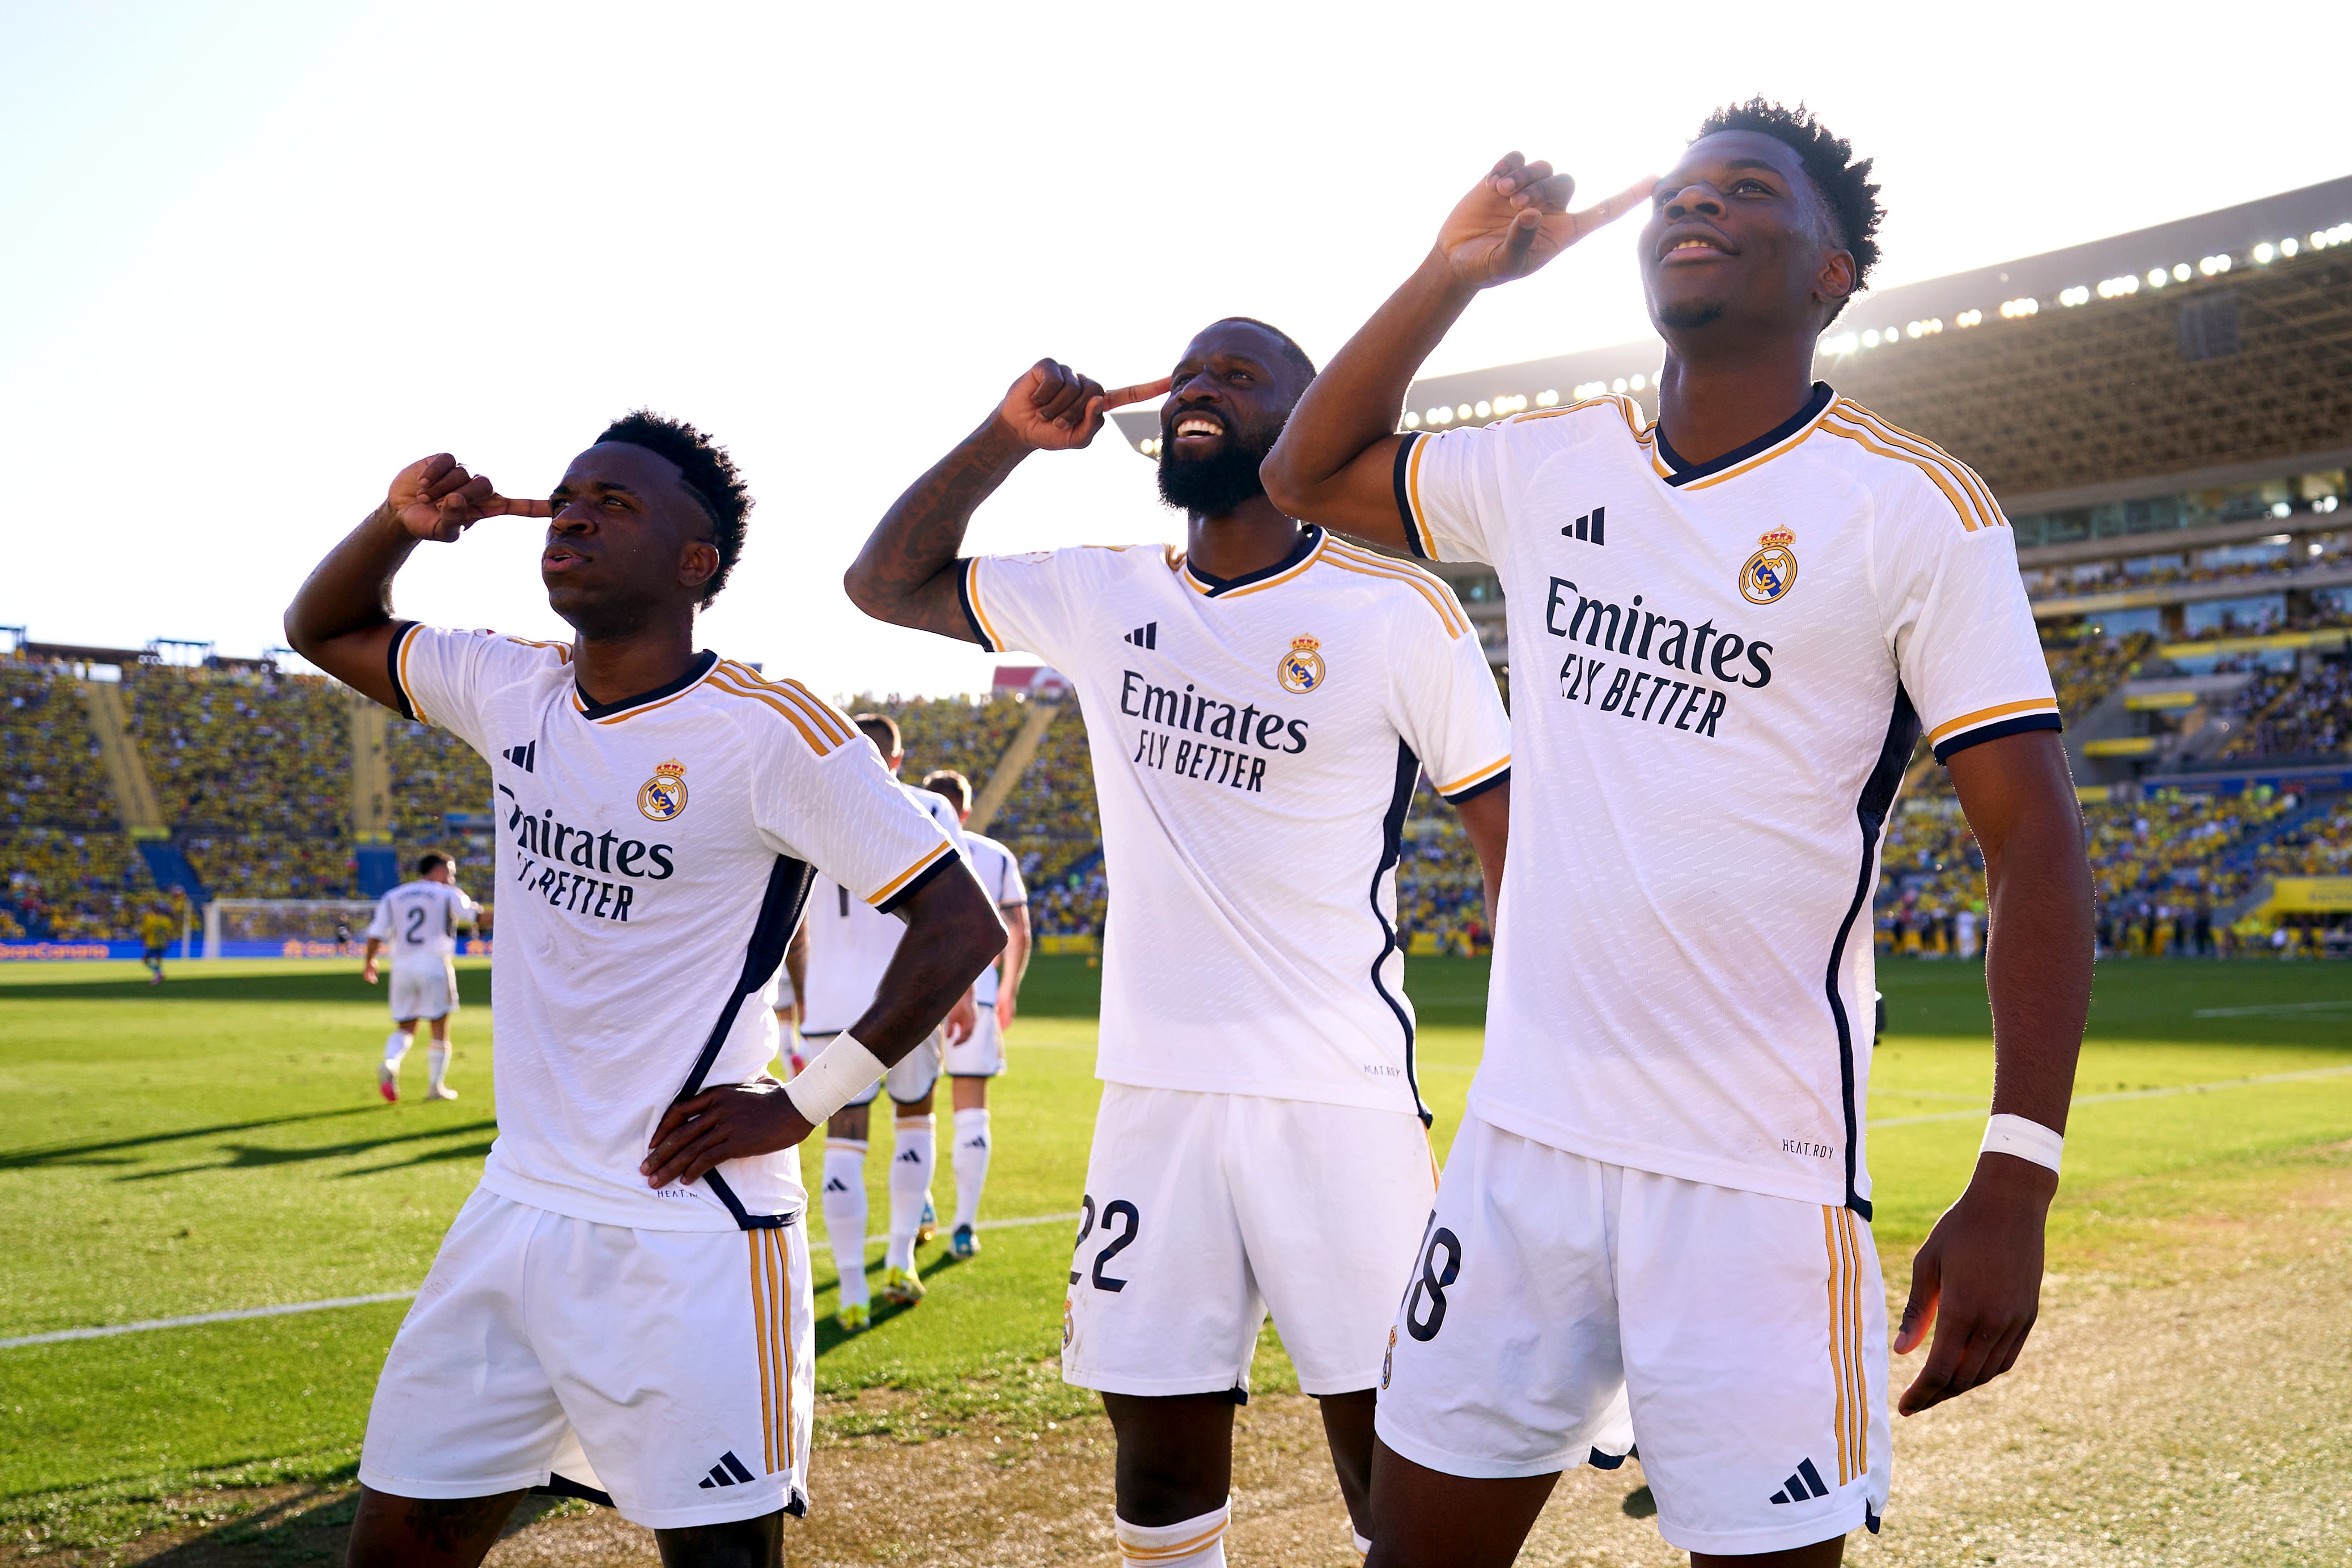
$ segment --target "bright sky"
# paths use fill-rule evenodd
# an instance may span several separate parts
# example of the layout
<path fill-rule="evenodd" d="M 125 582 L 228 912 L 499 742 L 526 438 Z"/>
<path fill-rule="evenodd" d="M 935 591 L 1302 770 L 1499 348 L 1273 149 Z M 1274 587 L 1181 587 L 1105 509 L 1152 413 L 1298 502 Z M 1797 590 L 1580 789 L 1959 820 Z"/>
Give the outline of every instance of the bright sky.
<path fill-rule="evenodd" d="M 282 605 L 309 567 L 415 457 L 446 448 L 511 493 L 542 494 L 608 417 L 644 404 L 697 421 L 731 447 L 759 501 L 743 564 L 704 626 L 705 643 L 835 693 L 982 689 L 995 661 L 972 647 L 868 622 L 840 594 L 839 574 L 890 499 L 986 414 L 1026 364 L 1052 353 L 1114 384 L 1162 374 L 1197 327 L 1228 312 L 1272 319 L 1323 359 L 1417 260 L 1451 203 L 1505 149 L 1553 159 L 1596 196 L 1669 163 L 1706 109 L 1753 91 L 1809 102 L 1877 163 L 1889 209 L 1880 282 L 1906 282 L 2204 211 L 2347 173 L 2338 93 L 2301 63 L 2343 52 L 2340 5 L 2263 5 L 2252 24 L 2204 17 L 2184 32 L 2161 8 L 2042 4 L 1953 7 L 1570 6 L 898 7 L 159 4 L 0 8 L 0 458 L 12 497 L 0 544 L 0 617 L 42 639 L 137 646 L 154 635 L 215 639 L 232 654 L 275 644 Z M 1476 306 L 1429 367 L 1454 371 L 1618 342 L 1644 331 L 1626 224 Z M 1034 457 L 978 516 L 974 551 L 1179 537 L 1142 461 L 1109 434 L 1084 453 Z M 561 637 L 535 575 L 540 526 L 513 519 L 420 551 L 397 588 L 404 615 Z"/>

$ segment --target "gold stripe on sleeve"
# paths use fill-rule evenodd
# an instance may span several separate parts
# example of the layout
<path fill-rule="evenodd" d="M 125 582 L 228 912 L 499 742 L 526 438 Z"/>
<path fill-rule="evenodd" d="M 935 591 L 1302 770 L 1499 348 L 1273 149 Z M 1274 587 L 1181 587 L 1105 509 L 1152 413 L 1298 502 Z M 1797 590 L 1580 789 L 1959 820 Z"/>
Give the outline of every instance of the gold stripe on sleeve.
<path fill-rule="evenodd" d="M 766 705 L 783 717 L 797 731 L 816 755 L 823 757 L 834 750 L 814 728 L 798 708 L 765 692 L 743 689 L 729 679 L 716 678 L 709 683 L 715 690 Z"/>
<path fill-rule="evenodd" d="M 1443 796 L 1450 796 L 1509 767 L 1512 759 L 1507 753 L 1503 757 L 1478 769 L 1454 782 L 1437 785 L 1437 792 Z"/>
<path fill-rule="evenodd" d="M 916 876 L 940 859 L 940 856 L 953 853 L 952 845 L 943 841 L 866 899 L 869 904 L 877 906 L 885 901 Z"/>
<path fill-rule="evenodd" d="M 1423 437 L 1414 442 L 1407 464 L 1407 491 L 1412 515 L 1408 521 L 1415 531 L 1418 544 L 1424 557 L 1433 561 L 1439 557 L 1432 531 L 1425 522 L 1425 510 L 1419 490 L 1419 473 L 1429 441 L 1434 437 Z"/>
<path fill-rule="evenodd" d="M 1003 652 L 1006 646 L 986 608 L 981 593 L 978 568 L 982 557 L 973 557 L 966 566 L 966 598 L 992 646 L 992 651 Z"/>
<path fill-rule="evenodd" d="M 1926 475 L 1943 493 L 1957 513 L 1965 532 L 1974 532 L 1980 527 L 1972 507 L 1946 475 L 1919 457 L 1889 447 L 1839 421 L 1826 417 L 1817 427 L 1828 434 L 1850 440 L 1876 455 L 1909 464 Z"/>
<path fill-rule="evenodd" d="M 1401 582 L 1416 589 L 1437 613 L 1450 638 L 1457 638 L 1472 630 L 1466 617 L 1451 604 L 1452 594 L 1434 577 L 1413 567 L 1349 548 L 1334 541 L 1328 553 L 1328 563 L 1341 569 Z"/>
<path fill-rule="evenodd" d="M 2058 712 L 2058 706 L 2054 699 L 2037 698 L 1989 707 L 1949 721 L 1931 731 L 1927 738 L 1931 747 L 1958 731 L 2008 716 L 2034 711 Z"/>

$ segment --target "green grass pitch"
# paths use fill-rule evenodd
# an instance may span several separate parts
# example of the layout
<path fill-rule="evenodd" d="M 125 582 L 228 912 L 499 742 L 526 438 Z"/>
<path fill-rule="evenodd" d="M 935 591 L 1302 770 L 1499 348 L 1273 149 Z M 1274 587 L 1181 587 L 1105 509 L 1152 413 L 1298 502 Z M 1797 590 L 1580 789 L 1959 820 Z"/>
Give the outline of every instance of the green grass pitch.
<path fill-rule="evenodd" d="M 372 1073 L 386 1025 L 382 999 L 346 963 L 178 963 L 160 991 L 132 964 L 25 967 L 0 973 L 0 1337 L 413 1289 L 493 1139 L 487 968 L 465 969 L 452 1103 L 379 1103 Z M 348 1475 L 355 1459 L 375 1372 L 405 1307 L 396 1302 L 0 1351 L 0 1521 L 39 1516 L 55 1525 L 199 1478 L 263 1480 Z M 819 1385 L 832 1394 L 887 1386 L 913 1399 L 828 1405 L 833 1431 L 949 1424 L 982 1408 L 1020 1422 L 1091 1407 L 1051 1376 L 1072 1227 L 1058 1222 L 987 1230 L 981 1258 L 958 1265 L 926 1248 L 930 1299 L 851 1341 L 821 1328 Z M 2103 966 L 2078 1097 L 2352 1067 L 2352 968 L 2322 964 L 2142 963 Z M 2194 1205 L 2200 1189 L 2303 1148 L 2352 1138 L 2352 1072 L 2198 1094 L 2100 1100 L 2075 1111 L 2053 1258 L 2097 1245 L 2085 1217 L 2131 1205 Z M 1958 1189 L 1973 1159 L 1991 1066 L 1980 970 L 1955 963 L 1907 963 L 1881 968 L 1891 1015 L 1869 1109 L 1873 1120 L 1958 1115 L 1879 1129 L 1871 1138 L 1881 1243 L 1906 1249 Z M 1078 960 L 1040 961 L 1010 1045 L 1013 1070 L 992 1089 L 998 1146 L 983 1219 L 1065 1215 L 1078 1206 L 1094 1105 L 1095 973 Z M 1422 1064 L 1441 1153 L 1454 1131 L 1480 1046 L 1484 963 L 1416 960 L 1408 981 L 1423 1013 Z M 1261 1387 L 1286 1387 L 1288 1370 L 1270 1332 L 1256 1372 Z M 836 1291 L 827 1248 L 816 1246 L 818 1312 L 828 1321 Z M 876 1226 L 887 1216 L 886 1159 L 868 1159 Z M 951 1206 L 952 1176 L 942 1158 L 934 1190 Z"/>

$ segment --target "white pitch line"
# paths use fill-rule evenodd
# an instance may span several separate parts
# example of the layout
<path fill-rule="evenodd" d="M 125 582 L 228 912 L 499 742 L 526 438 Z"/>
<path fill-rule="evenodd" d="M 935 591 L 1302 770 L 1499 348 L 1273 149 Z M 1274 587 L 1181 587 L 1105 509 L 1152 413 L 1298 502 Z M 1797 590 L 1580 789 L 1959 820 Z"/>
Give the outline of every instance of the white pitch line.
<path fill-rule="evenodd" d="M 63 1330 L 0 1340 L 0 1350 L 4 1350 L 229 1321 L 237 1321 L 412 1300 L 417 1292 L 411 1289 L 214 1312 L 103 1326 Z M 974 1228 L 988 1230 L 1077 1222 L 1082 1216 L 1078 1211 L 981 1222 Z M 887 1242 L 887 1235 L 866 1237 L 867 1246 Z"/>
<path fill-rule="evenodd" d="M 2352 1074 L 2352 1065 L 2348 1065 L 2196 1084 L 2153 1088 L 2077 1097 L 2070 1102 L 2073 1107 L 2211 1092 L 2253 1086 L 2326 1079 Z M 1972 1110 L 1873 1120 L 1866 1126 L 1874 1129 L 1974 1119 L 1985 1114 L 1990 1102 L 1981 1102 Z"/>

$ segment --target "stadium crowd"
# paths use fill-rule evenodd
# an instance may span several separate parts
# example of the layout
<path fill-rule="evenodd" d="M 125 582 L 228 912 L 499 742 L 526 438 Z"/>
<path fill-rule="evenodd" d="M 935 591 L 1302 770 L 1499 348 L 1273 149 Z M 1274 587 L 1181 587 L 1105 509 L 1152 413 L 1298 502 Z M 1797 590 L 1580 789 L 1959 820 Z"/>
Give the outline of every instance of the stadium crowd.
<path fill-rule="evenodd" d="M 125 671 L 124 689 L 131 702 L 131 731 L 146 762 L 163 811 L 201 881 L 213 896 L 235 898 L 331 898 L 353 896 L 356 887 L 348 834 L 350 760 L 348 700 L 335 683 L 323 677 L 144 665 Z"/>
<path fill-rule="evenodd" d="M 68 668 L 11 659 L 0 664 L 0 940 L 104 941 L 131 935 L 141 911 L 156 901 L 156 889 L 121 828 L 98 743 L 74 673 Z"/>
<path fill-rule="evenodd" d="M 2289 757 L 2332 753 L 2352 744 L 2352 661 L 2323 660 L 2311 670 L 2260 674 L 2233 696 L 2224 714 L 2233 731 L 2218 754 L 2226 757 Z"/>
<path fill-rule="evenodd" d="M 438 851 L 457 860 L 458 884 L 478 893 L 487 882 L 492 868 L 490 831 L 453 832 L 448 818 L 452 813 L 477 814 L 491 811 L 494 791 L 488 763 L 472 748 L 450 731 L 394 717 L 386 727 L 386 756 L 393 805 L 394 845 L 400 865 L 408 867 L 427 851 Z"/>

